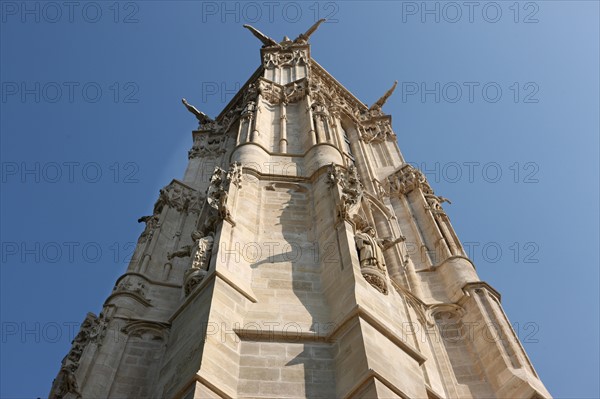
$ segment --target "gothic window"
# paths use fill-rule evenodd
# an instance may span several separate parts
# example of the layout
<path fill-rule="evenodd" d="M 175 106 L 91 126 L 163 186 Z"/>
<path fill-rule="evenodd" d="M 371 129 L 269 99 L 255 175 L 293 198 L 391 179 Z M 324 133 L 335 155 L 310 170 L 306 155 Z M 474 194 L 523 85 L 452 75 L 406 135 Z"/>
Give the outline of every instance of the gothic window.
<path fill-rule="evenodd" d="M 346 130 L 342 127 L 341 126 L 341 131 L 343 138 L 343 144 L 342 142 L 343 147 L 343 151 L 346 158 L 348 158 L 353 164 L 355 161 L 355 159 L 352 153 L 350 145 L 350 141 L 347 134 Z"/>

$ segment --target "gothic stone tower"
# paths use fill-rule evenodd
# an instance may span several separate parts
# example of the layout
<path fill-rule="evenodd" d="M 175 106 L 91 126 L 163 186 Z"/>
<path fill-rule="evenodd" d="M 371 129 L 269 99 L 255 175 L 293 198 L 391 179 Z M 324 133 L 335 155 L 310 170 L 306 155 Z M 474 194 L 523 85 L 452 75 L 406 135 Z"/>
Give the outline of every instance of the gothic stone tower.
<path fill-rule="evenodd" d="M 393 88 L 371 107 L 367 107 L 311 58 L 308 40 L 321 21 L 294 40 L 286 38 L 280 43 L 247 26 L 262 42 L 261 65 L 214 121 L 183 100 L 201 124 L 194 132 L 188 167 L 182 180 L 174 180 L 161 190 L 152 215 L 140 219 L 146 225 L 127 270 L 117 281 L 99 316 L 88 314 L 52 386 L 50 398 L 169 398 L 308 397 L 337 398 L 550 398 L 501 308 L 499 293 L 479 279 L 443 209 L 444 198 L 436 195 L 422 173 L 404 162 L 391 127 L 391 117 L 381 111 Z"/>

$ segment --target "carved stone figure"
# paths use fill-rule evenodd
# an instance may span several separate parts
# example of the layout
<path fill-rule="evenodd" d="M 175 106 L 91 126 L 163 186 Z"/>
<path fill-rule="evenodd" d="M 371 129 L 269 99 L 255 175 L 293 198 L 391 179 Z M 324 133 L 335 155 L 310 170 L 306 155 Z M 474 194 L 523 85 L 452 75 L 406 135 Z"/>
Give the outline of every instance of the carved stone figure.
<path fill-rule="evenodd" d="M 244 93 L 243 98 L 243 103 L 247 103 L 249 101 L 255 101 L 259 93 L 259 88 L 257 84 L 255 83 L 250 83 Z"/>
<path fill-rule="evenodd" d="M 390 96 L 391 96 L 397 86 L 398 81 L 395 81 L 392 87 L 378 100 L 369 108 L 369 111 L 380 111 L 382 107 Z"/>
<path fill-rule="evenodd" d="M 393 133 L 389 119 L 385 117 L 382 118 L 373 119 L 364 122 L 364 126 L 361 130 L 361 138 L 364 142 L 369 143 L 379 143 L 383 142 L 388 139 L 395 140 L 396 138 L 395 134 Z"/>
<path fill-rule="evenodd" d="M 328 175 L 328 182 L 331 186 L 338 185 L 341 187 L 340 201 L 338 205 L 338 217 L 347 220 L 352 220 L 352 217 L 358 212 L 363 194 L 363 188 L 356 169 L 352 164 L 348 169 L 347 176 L 340 167 L 332 163 L 329 168 Z"/>
<path fill-rule="evenodd" d="M 230 173 L 219 167 L 216 167 L 211 178 L 207 193 L 207 201 L 210 206 L 217 211 L 219 216 L 222 220 L 226 220 L 235 225 L 233 221 L 227 204 L 228 200 L 228 193 L 230 180 L 229 179 Z M 241 174 L 241 169 L 238 170 Z"/>
<path fill-rule="evenodd" d="M 187 245 L 182 247 L 178 250 L 173 252 L 169 252 L 167 255 L 167 259 L 170 260 L 174 258 L 180 258 L 187 257 L 191 256 L 192 249 L 192 245 Z"/>
<path fill-rule="evenodd" d="M 273 39 L 265 35 L 261 32 L 255 28 L 250 25 L 246 24 L 242 26 L 248 30 L 263 43 L 263 47 L 268 47 L 272 46 L 281 48 L 281 45 L 278 43 Z"/>
<path fill-rule="evenodd" d="M 310 37 L 326 19 L 320 19 L 314 24 L 304 33 L 299 35 L 294 41 L 294 43 L 299 43 L 303 44 L 307 43 Z"/>
<path fill-rule="evenodd" d="M 52 389 L 48 399 L 61 399 L 70 394 L 71 394 L 71 397 L 80 398 L 82 397 L 80 392 L 76 378 L 74 374 L 77 368 L 77 366 L 73 364 L 67 366 L 63 366 L 60 370 L 58 375 L 56 379 L 54 380 Z"/>
<path fill-rule="evenodd" d="M 444 197 L 433 195 L 435 194 L 425 194 L 425 198 L 428 204 L 427 209 L 431 211 L 435 214 L 446 214 L 441 206 L 441 203 L 447 202 L 451 205 L 451 201 Z"/>
<path fill-rule="evenodd" d="M 147 241 L 150 241 L 154 233 L 154 231 L 158 226 L 159 217 L 156 215 L 149 216 L 143 216 L 137 220 L 139 224 L 143 222 L 147 225 L 144 230 L 140 236 L 138 240 L 139 243 L 143 243 Z"/>
<path fill-rule="evenodd" d="M 130 290 L 132 286 L 131 282 L 127 279 L 124 279 L 126 280 L 120 282 L 113 290 L 114 291 L 128 291 Z"/>
<path fill-rule="evenodd" d="M 132 291 L 135 293 L 139 294 L 140 296 L 145 297 L 145 293 L 146 287 L 144 283 L 140 281 L 138 281 Z"/>
<path fill-rule="evenodd" d="M 355 235 L 355 240 L 359 254 L 359 257 L 362 275 L 372 286 L 384 294 L 388 294 L 386 278 L 387 270 L 383 251 L 400 242 L 404 241 L 405 237 L 396 238 L 396 240 L 382 239 L 377 238 L 373 227 L 368 225 L 361 230 L 358 230 Z"/>
<path fill-rule="evenodd" d="M 195 107 L 193 105 L 189 104 L 185 98 L 182 98 L 182 102 L 188 111 L 192 113 L 197 119 L 199 123 L 199 128 L 207 124 L 214 122 L 214 120 L 206 115 L 206 114 L 200 111 Z"/>
<path fill-rule="evenodd" d="M 424 194 L 433 194 L 433 191 L 429 185 L 425 176 L 422 172 L 412 166 L 412 165 L 407 164 L 387 179 L 389 192 L 394 195 L 405 195 L 417 188 L 421 188 Z"/>
<path fill-rule="evenodd" d="M 159 197 L 154 206 L 153 212 L 155 216 L 160 214 L 165 206 L 175 209 L 180 212 L 189 211 L 191 204 L 195 203 L 195 211 L 199 211 L 199 205 L 198 201 L 201 196 L 198 192 L 183 185 L 177 181 L 174 181 L 162 189 L 160 188 Z M 151 217 L 143 217 L 147 219 Z M 141 217 L 140 221 L 143 221 Z"/>
<path fill-rule="evenodd" d="M 191 267 L 197 269 L 207 270 L 213 246 L 214 240 L 213 234 L 212 232 L 207 235 L 201 238 L 196 241 L 194 255 Z"/>
<path fill-rule="evenodd" d="M 131 281 L 131 277 L 127 277 L 120 282 L 120 283 L 112 290 L 116 292 L 120 292 L 124 291 L 133 293 L 145 299 L 146 289 L 145 284 L 141 281 L 136 281 L 135 284 Z"/>
<path fill-rule="evenodd" d="M 199 232 L 195 232 L 193 236 L 196 240 L 193 251 L 193 260 L 191 266 L 184 274 L 184 291 L 186 296 L 190 294 L 193 289 L 203 280 L 206 275 L 210 262 L 214 240 L 214 236 L 213 232 L 209 232 L 206 236 L 199 237 Z"/>
<path fill-rule="evenodd" d="M 382 250 L 383 245 L 382 240 L 376 239 L 375 230 L 369 226 L 362 231 L 358 231 L 355 236 L 355 239 L 359 252 L 361 267 L 375 267 L 385 273 L 385 261 Z"/>
<path fill-rule="evenodd" d="M 227 178 L 229 182 L 237 186 L 237 187 L 241 187 L 243 175 L 243 167 L 241 163 L 235 162 L 230 165 L 229 171 L 228 169 L 227 174 Z"/>

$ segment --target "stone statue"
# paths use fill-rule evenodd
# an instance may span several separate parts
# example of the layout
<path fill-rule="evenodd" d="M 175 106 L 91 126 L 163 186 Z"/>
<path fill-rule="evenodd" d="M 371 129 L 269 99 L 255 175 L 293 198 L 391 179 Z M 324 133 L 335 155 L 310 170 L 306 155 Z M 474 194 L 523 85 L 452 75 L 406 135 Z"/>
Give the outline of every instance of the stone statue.
<path fill-rule="evenodd" d="M 371 226 L 367 226 L 365 229 L 356 233 L 355 238 L 356 243 L 359 250 L 359 255 L 361 266 L 372 267 L 376 267 L 385 273 L 385 261 L 382 250 L 383 246 L 382 240 L 378 239 L 375 234 L 375 230 Z"/>
<path fill-rule="evenodd" d="M 381 110 L 382 107 L 390 96 L 391 96 L 395 89 L 397 85 L 398 81 L 395 81 L 392 87 L 377 101 L 369 108 L 369 111 L 377 110 Z"/>
<path fill-rule="evenodd" d="M 229 222 L 233 225 L 236 225 L 233 221 L 229 210 L 227 206 L 229 183 L 229 178 L 231 177 L 228 172 L 219 167 L 216 167 L 210 180 L 210 184 L 207 190 L 207 201 L 210 206 L 217 211 L 220 218 Z"/>
<path fill-rule="evenodd" d="M 386 265 L 383 251 L 400 242 L 405 240 L 404 236 L 392 241 L 388 239 L 378 239 L 373 226 L 367 226 L 355 234 L 355 240 L 359 254 L 361 272 L 364 278 L 375 288 L 384 294 L 387 294 L 386 271 Z"/>
<path fill-rule="evenodd" d="M 328 169 L 327 180 L 328 184 L 332 187 L 339 185 L 341 189 L 340 198 L 338 205 L 338 217 L 342 219 L 349 220 L 358 212 L 363 194 L 363 188 L 356 169 L 353 165 L 350 165 L 347 170 L 347 174 L 344 173 L 342 168 L 333 163 L 332 163 Z"/>
<path fill-rule="evenodd" d="M 70 394 L 72 398 L 73 397 L 78 399 L 82 397 L 77 383 L 76 378 L 74 373 L 77 368 L 77 366 L 73 364 L 70 365 L 66 365 L 61 368 L 57 377 L 54 381 L 53 384 L 52 390 L 49 396 L 50 399 L 61 399 Z"/>
<path fill-rule="evenodd" d="M 261 32 L 255 28 L 250 25 L 246 24 L 242 26 L 249 30 L 256 37 L 262 42 L 264 46 L 262 47 L 266 47 L 273 46 L 281 48 L 281 45 L 273 39 L 265 35 Z"/>
<path fill-rule="evenodd" d="M 197 240 L 196 243 L 194 256 L 191 268 L 198 269 L 207 270 L 209 263 L 214 241 L 213 233 L 212 232 L 207 235 Z"/>
<path fill-rule="evenodd" d="M 299 35 L 294 41 L 294 43 L 298 43 L 303 44 L 307 43 L 310 37 L 317 29 L 322 23 L 326 21 L 326 19 L 320 19 L 314 24 L 304 33 Z"/>
<path fill-rule="evenodd" d="M 138 219 L 138 224 L 143 222 L 147 225 L 144 230 L 141 234 L 138 240 L 141 243 L 151 240 L 155 229 L 158 227 L 158 219 L 159 219 L 157 215 L 152 215 L 148 216 L 143 216 Z"/>
<path fill-rule="evenodd" d="M 178 250 L 173 252 L 169 252 L 167 255 L 167 260 L 171 260 L 174 258 L 179 258 L 188 257 L 190 256 L 192 251 L 192 247 L 189 245 L 187 245 L 182 247 Z"/>
<path fill-rule="evenodd" d="M 447 203 L 451 204 L 450 200 L 446 198 L 441 196 L 437 196 L 433 194 L 425 194 L 425 198 L 428 204 L 427 209 L 432 211 L 434 213 L 444 213 L 444 211 L 442 207 L 441 208 L 441 203 L 447 202 Z"/>
<path fill-rule="evenodd" d="M 243 167 L 241 163 L 237 162 L 234 162 L 230 164 L 230 168 L 227 172 L 227 177 L 228 181 L 238 187 L 242 187 L 241 186 L 243 175 Z"/>
<path fill-rule="evenodd" d="M 195 107 L 194 106 L 189 104 L 185 98 L 182 98 L 182 102 L 189 112 L 190 112 L 195 115 L 199 123 L 199 127 L 210 123 L 214 123 L 214 120 L 209 117 L 204 113 L 200 111 Z"/>
<path fill-rule="evenodd" d="M 190 268 L 184 273 L 184 292 L 186 296 L 190 294 L 194 288 L 203 280 L 207 273 L 210 262 L 214 240 L 214 234 L 211 230 L 207 235 L 200 237 L 201 232 L 194 232 L 192 236 L 195 240 L 195 245 L 192 264 Z"/>

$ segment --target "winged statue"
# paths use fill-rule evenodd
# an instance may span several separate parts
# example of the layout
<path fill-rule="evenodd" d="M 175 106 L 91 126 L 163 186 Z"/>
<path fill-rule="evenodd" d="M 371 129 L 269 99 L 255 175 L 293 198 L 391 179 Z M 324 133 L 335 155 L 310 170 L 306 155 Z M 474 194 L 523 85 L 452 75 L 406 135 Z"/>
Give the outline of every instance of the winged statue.
<path fill-rule="evenodd" d="M 381 109 L 382 107 L 390 96 L 391 96 L 395 89 L 397 85 L 398 81 L 395 81 L 392 87 L 376 102 L 368 109 L 370 110 Z"/>
<path fill-rule="evenodd" d="M 253 35 L 259 39 L 264 45 L 265 46 L 272 46 L 281 47 L 281 45 L 273 39 L 265 35 L 261 32 L 255 28 L 250 25 L 246 24 L 242 26 L 251 31 Z"/>
<path fill-rule="evenodd" d="M 326 19 L 320 19 L 314 24 L 304 33 L 299 35 L 294 41 L 294 43 L 307 43 L 310 37 L 317 29 L 322 23 L 326 21 Z"/>
<path fill-rule="evenodd" d="M 214 122 L 214 120 L 204 113 L 200 111 L 195 107 L 193 105 L 189 104 L 185 98 L 182 98 L 182 102 L 189 112 L 190 112 L 195 115 L 195 116 L 199 122 L 200 126 L 210 123 Z"/>

